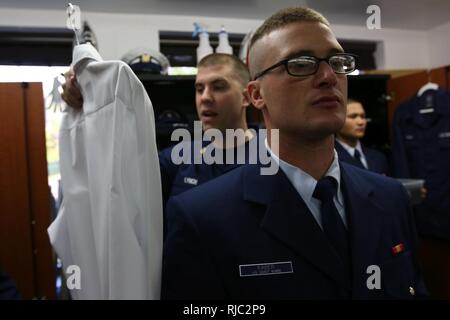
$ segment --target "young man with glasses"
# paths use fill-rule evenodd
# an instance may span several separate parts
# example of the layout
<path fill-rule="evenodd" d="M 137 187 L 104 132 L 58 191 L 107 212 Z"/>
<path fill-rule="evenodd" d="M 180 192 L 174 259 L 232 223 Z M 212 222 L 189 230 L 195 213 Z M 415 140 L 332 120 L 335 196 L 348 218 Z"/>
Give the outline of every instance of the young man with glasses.
<path fill-rule="evenodd" d="M 306 8 L 288 8 L 278 12 L 266 20 L 254 35 L 250 45 L 249 66 L 253 80 L 246 86 L 253 105 L 262 111 L 268 131 L 279 129 L 279 141 L 271 140 L 271 133 L 267 133 L 266 150 L 281 168 L 275 175 L 261 175 L 261 165 L 245 165 L 201 186 L 172 198 L 167 205 L 168 226 L 169 230 L 164 250 L 163 283 L 162 298 L 177 299 L 354 299 L 413 298 L 427 295 L 416 261 L 416 238 L 407 193 L 400 184 L 393 180 L 340 162 L 334 149 L 334 135 L 345 123 L 347 88 L 346 74 L 355 70 L 355 60 L 352 55 L 344 53 L 330 28 L 328 21 L 316 11 Z"/>

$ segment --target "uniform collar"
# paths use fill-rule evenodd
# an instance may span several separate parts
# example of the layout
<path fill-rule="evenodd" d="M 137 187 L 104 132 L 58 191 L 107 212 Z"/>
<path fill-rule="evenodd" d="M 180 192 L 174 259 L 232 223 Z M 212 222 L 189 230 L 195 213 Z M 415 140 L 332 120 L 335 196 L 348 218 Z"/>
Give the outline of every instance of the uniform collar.
<path fill-rule="evenodd" d="M 269 147 L 266 138 L 265 145 L 270 155 L 274 160 L 278 164 L 289 180 L 305 202 L 310 203 L 312 200 L 312 196 L 314 191 L 317 184 L 317 180 L 299 168 L 292 165 L 286 162 L 273 153 Z M 334 158 L 332 163 L 323 177 L 328 176 L 333 177 L 337 182 L 338 187 L 337 192 L 337 199 L 338 203 L 342 206 L 344 205 L 341 186 L 341 177 L 339 164 L 338 157 L 336 150 L 334 150 Z"/>
<path fill-rule="evenodd" d="M 356 146 L 354 147 L 351 146 L 342 141 L 340 141 L 337 137 L 336 140 L 350 155 L 354 157 L 355 155 L 355 150 L 357 150 L 361 153 L 359 154 L 363 154 L 363 152 L 361 144 L 359 140 L 357 142 Z"/>
<path fill-rule="evenodd" d="M 257 143 L 257 139 L 256 141 L 250 141 L 257 138 L 255 135 L 252 139 L 248 140 L 241 144 L 232 148 L 219 148 L 212 143 L 214 142 L 202 140 L 202 147 L 199 153 L 203 154 L 207 152 L 215 157 L 216 152 L 219 151 L 222 153 L 222 162 L 221 166 L 225 168 L 230 169 L 237 167 L 245 163 L 249 163 L 251 149 L 250 151 L 250 146 L 249 148 L 250 143 Z M 233 154 L 232 163 L 227 163 L 226 158 L 227 152 L 231 152 Z M 243 154 L 245 158 L 238 158 L 238 154 Z"/>

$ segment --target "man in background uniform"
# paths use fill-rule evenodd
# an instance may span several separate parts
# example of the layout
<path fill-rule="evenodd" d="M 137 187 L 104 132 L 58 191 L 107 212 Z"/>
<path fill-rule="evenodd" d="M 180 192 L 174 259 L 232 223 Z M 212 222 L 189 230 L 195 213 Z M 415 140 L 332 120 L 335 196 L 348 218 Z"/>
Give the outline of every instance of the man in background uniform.
<path fill-rule="evenodd" d="M 246 109 L 250 104 L 246 90 L 246 86 L 250 78 L 249 72 L 245 64 L 236 57 L 232 55 L 216 53 L 206 56 L 199 62 L 195 85 L 197 114 L 205 130 L 212 128 L 220 130 L 225 138 L 225 129 L 238 129 L 247 130 Z M 166 148 L 160 152 L 159 156 L 164 203 L 171 197 L 201 184 L 225 173 L 239 166 L 236 162 L 210 165 L 203 162 L 199 164 L 194 164 L 194 141 L 185 146 L 191 150 L 191 160 L 189 164 L 174 164 L 171 157 L 173 147 Z M 66 82 L 63 86 L 62 98 L 70 106 L 76 109 L 81 109 L 83 105 L 83 98 L 74 74 L 70 70 L 66 75 Z M 235 148 L 235 155 L 238 148 L 245 148 L 246 162 L 249 154 L 248 141 L 241 145 L 235 144 L 228 146 L 220 145 L 216 142 L 203 142 L 200 152 L 204 153 L 207 148 Z"/>
<path fill-rule="evenodd" d="M 389 171 L 388 168 L 388 163 L 385 155 L 379 151 L 366 147 L 360 143 L 360 139 L 364 138 L 367 122 L 365 111 L 361 102 L 353 99 L 348 99 L 346 120 L 344 125 L 340 131 L 336 135 L 336 139 L 335 148 L 338 154 L 340 160 L 349 163 L 358 167 L 382 174 L 387 175 Z"/>

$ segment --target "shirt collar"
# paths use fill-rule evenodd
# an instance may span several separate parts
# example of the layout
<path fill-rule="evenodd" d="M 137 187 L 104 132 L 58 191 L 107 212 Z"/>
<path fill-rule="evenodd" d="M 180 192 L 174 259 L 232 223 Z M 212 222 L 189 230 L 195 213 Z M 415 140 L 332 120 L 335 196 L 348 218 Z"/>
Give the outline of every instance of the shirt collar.
<path fill-rule="evenodd" d="M 355 147 L 353 147 L 340 140 L 336 138 L 336 140 L 350 155 L 354 157 L 355 155 L 355 149 L 359 151 L 362 156 L 363 154 L 362 147 L 360 142 L 361 141 L 357 140 L 357 143 Z"/>
<path fill-rule="evenodd" d="M 283 171 L 289 180 L 305 202 L 311 202 L 313 193 L 317 184 L 317 180 L 299 168 L 292 165 L 279 158 L 278 156 L 274 154 L 268 145 L 266 138 L 265 141 L 265 146 L 270 154 L 271 157 L 273 158 Z M 337 201 L 342 207 L 344 204 L 340 181 L 341 176 L 340 171 L 339 161 L 337 152 L 334 149 L 334 158 L 332 163 L 328 169 L 324 176 L 329 176 L 335 179 L 337 183 L 338 187 L 337 192 Z"/>

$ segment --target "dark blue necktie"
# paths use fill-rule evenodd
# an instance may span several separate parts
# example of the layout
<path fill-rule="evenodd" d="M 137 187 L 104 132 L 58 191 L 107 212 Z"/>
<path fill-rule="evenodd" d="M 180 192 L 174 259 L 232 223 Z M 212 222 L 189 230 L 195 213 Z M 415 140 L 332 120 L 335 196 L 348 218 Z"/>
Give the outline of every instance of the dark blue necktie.
<path fill-rule="evenodd" d="M 363 169 L 367 169 L 366 168 L 363 164 L 361 160 L 361 153 L 357 150 L 359 149 L 355 149 L 354 156 L 356 162 L 359 167 Z"/>
<path fill-rule="evenodd" d="M 321 208 L 322 224 L 323 230 L 329 242 L 343 262 L 344 267 L 348 272 L 350 269 L 350 253 L 347 230 L 334 203 L 333 198 L 336 194 L 337 187 L 337 183 L 335 179 L 331 177 L 324 177 L 318 181 L 313 194 L 313 197 L 321 201 Z"/>

